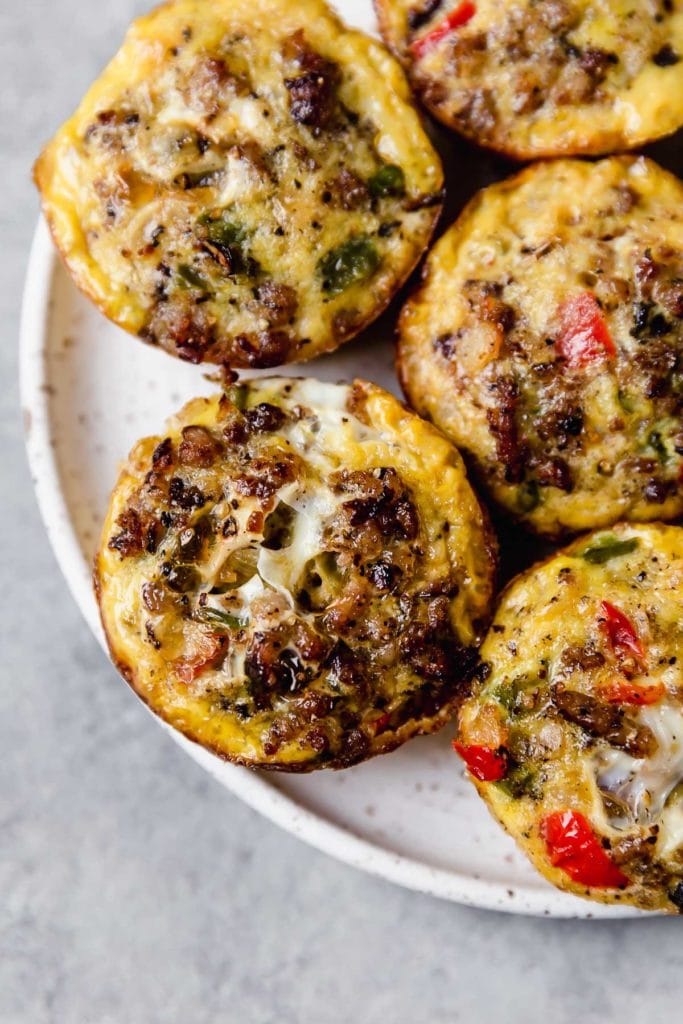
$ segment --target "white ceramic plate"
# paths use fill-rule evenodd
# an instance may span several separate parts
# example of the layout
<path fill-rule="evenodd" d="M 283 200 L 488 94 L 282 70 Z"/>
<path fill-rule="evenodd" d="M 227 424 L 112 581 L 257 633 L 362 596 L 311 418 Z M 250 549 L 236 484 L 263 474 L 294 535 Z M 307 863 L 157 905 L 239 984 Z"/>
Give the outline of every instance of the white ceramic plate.
<path fill-rule="evenodd" d="M 91 584 L 91 565 L 107 501 L 120 461 L 138 437 L 159 431 L 165 419 L 191 397 L 216 390 L 198 369 L 133 340 L 103 318 L 75 288 L 55 255 L 43 221 L 36 230 L 26 281 L 21 340 L 22 395 L 27 425 L 27 444 L 38 500 L 52 546 L 75 598 L 94 634 L 104 643 Z M 396 752 L 345 771 L 299 776 L 261 774 L 226 764 L 164 725 L 177 743 L 224 786 L 279 825 L 318 848 L 346 862 L 404 886 L 463 903 L 521 913 L 570 917 L 620 917 L 633 911 L 597 906 L 553 890 L 532 868 L 490 816 L 450 750 L 451 728 L 435 736 L 415 739 Z M 337 353 L 290 372 L 313 374 L 329 381 L 364 376 L 398 393 L 394 372 L 390 322 L 386 321 Z M 347 0 L 339 5 L 349 21 L 371 30 L 375 25 L 368 0 Z"/>

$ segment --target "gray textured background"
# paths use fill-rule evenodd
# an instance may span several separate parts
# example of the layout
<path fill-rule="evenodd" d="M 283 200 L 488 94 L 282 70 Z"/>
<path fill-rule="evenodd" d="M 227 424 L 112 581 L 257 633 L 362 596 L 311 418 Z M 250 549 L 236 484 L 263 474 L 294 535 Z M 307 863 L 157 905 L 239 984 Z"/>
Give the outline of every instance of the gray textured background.
<path fill-rule="evenodd" d="M 0 150 L 2 158 L 0 309 L 2 328 L 0 414 L 0 592 L 3 605 L 0 629 L 0 1021 L 33 1024 L 181 1024 L 227 1021 L 242 1024 L 465 1022 L 604 1024 L 623 1015 L 628 1022 L 681 1020 L 681 923 L 678 919 L 593 923 L 519 919 L 440 903 L 361 875 L 309 849 L 260 818 L 207 778 L 140 709 L 119 681 L 80 619 L 48 547 L 33 499 L 23 451 L 16 382 L 19 295 L 38 202 L 28 179 L 31 160 L 115 48 L 130 17 L 145 6 L 132 0 L 33 0 L 13 6 L 6 0 L 0 10 Z"/>

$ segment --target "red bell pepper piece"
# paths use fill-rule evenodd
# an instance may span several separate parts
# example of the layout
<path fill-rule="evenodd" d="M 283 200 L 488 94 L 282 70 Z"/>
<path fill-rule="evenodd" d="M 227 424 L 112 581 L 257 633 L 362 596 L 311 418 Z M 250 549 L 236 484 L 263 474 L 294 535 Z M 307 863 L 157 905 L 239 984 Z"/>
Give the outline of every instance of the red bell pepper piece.
<path fill-rule="evenodd" d="M 187 654 L 173 663 L 175 674 L 180 681 L 189 686 L 207 667 L 212 664 L 224 646 L 225 638 L 196 628 L 186 639 Z"/>
<path fill-rule="evenodd" d="M 370 728 L 374 737 L 386 731 L 390 722 L 390 713 L 384 713 L 369 723 Z"/>
<path fill-rule="evenodd" d="M 430 50 L 434 48 L 440 41 L 455 30 L 468 22 L 476 12 L 476 5 L 468 0 L 463 0 L 454 9 L 447 14 L 445 18 L 430 31 L 410 44 L 410 49 L 414 57 L 419 60 Z"/>
<path fill-rule="evenodd" d="M 617 657 L 621 658 L 631 656 L 635 657 L 639 662 L 643 663 L 645 659 L 645 651 L 642 643 L 638 636 L 634 627 L 628 618 L 622 611 L 605 600 L 601 604 L 602 614 L 604 618 L 604 627 L 611 645 Z"/>
<path fill-rule="evenodd" d="M 571 368 L 582 368 L 600 358 L 616 355 L 616 348 L 599 304 L 591 292 L 583 292 L 565 301 L 560 308 L 561 331 L 555 346 Z"/>
<path fill-rule="evenodd" d="M 552 812 L 543 819 L 540 826 L 540 833 L 546 844 L 548 855 L 553 866 L 560 868 L 576 883 L 595 888 L 624 888 L 631 882 L 610 859 L 585 817 L 580 813 L 570 810 Z"/>
<path fill-rule="evenodd" d="M 454 750 L 463 758 L 471 774 L 480 781 L 498 781 L 506 775 L 507 769 L 507 756 L 504 748 L 500 747 L 496 749 L 480 745 L 466 745 L 454 739 L 452 746 Z"/>
<path fill-rule="evenodd" d="M 626 679 L 619 679 L 611 682 L 605 686 L 600 688 L 600 694 L 608 701 L 613 703 L 635 705 L 650 705 L 659 702 L 666 692 L 664 685 L 660 682 L 644 686 L 638 686 Z"/>

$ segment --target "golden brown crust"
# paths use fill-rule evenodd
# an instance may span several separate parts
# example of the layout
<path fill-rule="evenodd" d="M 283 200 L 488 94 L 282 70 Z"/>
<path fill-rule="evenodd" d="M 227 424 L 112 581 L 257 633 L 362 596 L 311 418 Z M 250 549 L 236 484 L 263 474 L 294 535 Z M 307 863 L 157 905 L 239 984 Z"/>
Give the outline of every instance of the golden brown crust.
<path fill-rule="evenodd" d="M 495 539 L 454 450 L 438 432 L 376 386 L 357 381 L 352 388 L 276 377 L 241 384 L 226 397 L 189 403 L 162 438 L 145 439 L 136 446 L 114 492 L 95 568 L 95 589 L 112 658 L 127 681 L 157 714 L 194 741 L 238 764 L 294 771 L 345 767 L 395 748 L 411 736 L 438 730 L 452 715 L 462 697 L 477 645 L 486 627 L 493 590 Z"/>
<path fill-rule="evenodd" d="M 653 1 L 632 8 L 613 0 L 593 4 L 585 0 L 507 0 L 476 0 L 472 3 L 455 0 L 373 0 L 381 34 L 405 68 L 417 95 L 436 118 L 480 145 L 516 160 L 578 155 L 600 155 L 633 148 L 675 132 L 683 123 L 683 63 L 683 10 Z M 442 34 L 436 45 L 424 45 L 424 40 L 445 25 L 449 16 L 455 17 L 455 29 Z"/>
<path fill-rule="evenodd" d="M 403 389 L 415 409 L 442 428 L 463 451 L 480 483 L 510 517 L 552 538 L 622 520 L 674 519 L 683 512 L 683 496 L 679 484 L 683 422 L 677 375 L 683 341 L 683 187 L 675 177 L 644 158 L 614 157 L 592 164 L 576 161 L 541 162 L 477 194 L 429 254 L 420 284 L 402 310 L 398 326 L 397 371 Z"/>
<path fill-rule="evenodd" d="M 345 28 L 321 0 L 303 0 L 295 9 L 279 0 L 206 0 L 178 0 L 133 23 L 122 48 L 36 162 L 34 176 L 54 241 L 77 285 L 114 323 L 185 360 L 261 368 L 311 358 L 348 340 L 379 315 L 414 268 L 429 241 L 441 209 L 443 177 L 439 160 L 422 127 L 400 68 L 383 47 L 362 34 Z"/>
<path fill-rule="evenodd" d="M 438 731 L 451 721 L 462 699 L 461 694 L 457 699 L 442 707 L 437 715 L 417 728 L 407 724 L 397 731 L 384 734 L 380 743 L 376 742 L 363 753 L 352 756 L 312 759 L 300 762 L 291 762 L 286 765 L 270 762 L 256 763 L 251 759 L 228 753 L 219 745 L 206 742 L 198 730 L 182 729 L 184 737 L 222 760 L 247 768 L 256 768 L 267 771 L 285 771 L 290 774 L 306 774 L 322 767 L 333 770 L 341 770 L 361 763 L 373 757 L 390 753 L 399 747 L 407 740 L 417 735 L 428 735 Z M 147 707 L 170 727 L 177 728 L 173 718 L 157 706 L 153 705 L 146 690 L 134 668 L 114 654 L 114 647 L 105 622 L 101 614 L 101 620 L 112 663 L 122 677 Z M 100 584 L 98 570 L 96 566 L 93 575 L 96 595 L 99 595 Z"/>
<path fill-rule="evenodd" d="M 679 913 L 683 904 L 683 834 L 680 827 L 683 768 L 679 740 L 683 714 L 679 666 L 681 650 L 680 581 L 683 577 L 683 529 L 656 523 L 645 526 L 622 524 L 584 537 L 515 578 L 501 594 L 489 634 L 481 649 L 481 663 L 472 695 L 460 710 L 459 740 L 464 758 L 480 774 L 473 782 L 493 813 L 545 877 L 557 887 L 600 902 L 630 904 L 645 909 Z M 497 770 L 476 765 L 472 754 L 483 747 L 495 755 Z"/>

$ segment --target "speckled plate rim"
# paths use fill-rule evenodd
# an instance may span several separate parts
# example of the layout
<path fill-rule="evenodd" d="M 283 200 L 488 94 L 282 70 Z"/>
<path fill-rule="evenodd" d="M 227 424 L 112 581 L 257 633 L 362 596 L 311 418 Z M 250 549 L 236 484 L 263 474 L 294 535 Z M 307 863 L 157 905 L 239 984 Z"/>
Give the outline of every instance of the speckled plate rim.
<path fill-rule="evenodd" d="M 228 764 L 194 744 L 153 715 L 154 719 L 192 759 L 245 803 L 288 832 L 321 851 L 349 865 L 409 889 L 465 905 L 520 914 L 561 918 L 621 918 L 641 915 L 629 908 L 593 904 L 550 889 L 508 885 L 432 866 L 395 853 L 326 820 L 283 793 L 259 773 Z M 46 355 L 49 338 L 50 300 L 53 276 L 58 260 L 44 220 L 40 218 L 33 238 L 23 294 L 20 336 L 20 392 L 25 421 L 25 436 L 28 458 L 39 509 L 56 559 L 80 611 L 106 653 L 106 646 L 89 582 L 90 574 L 70 518 L 51 441 L 50 394 Z"/>

